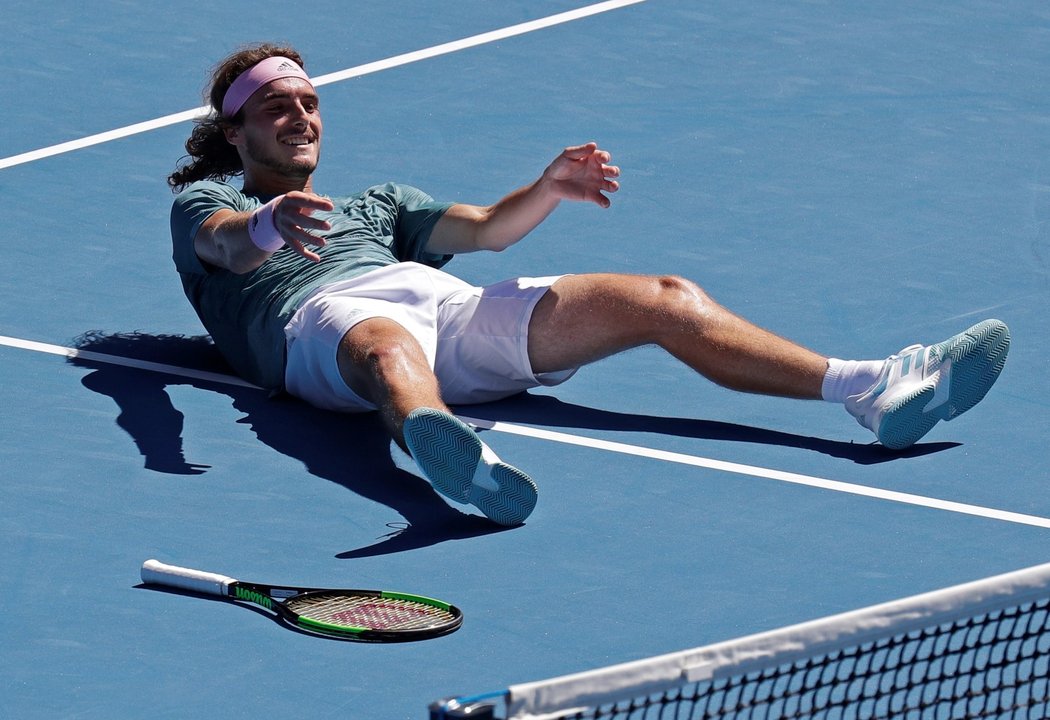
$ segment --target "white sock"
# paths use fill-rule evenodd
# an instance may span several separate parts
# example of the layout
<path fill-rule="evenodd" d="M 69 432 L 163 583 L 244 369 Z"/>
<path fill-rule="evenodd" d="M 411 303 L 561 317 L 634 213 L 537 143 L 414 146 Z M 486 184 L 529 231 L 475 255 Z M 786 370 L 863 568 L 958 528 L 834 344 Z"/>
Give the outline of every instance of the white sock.
<path fill-rule="evenodd" d="M 886 360 L 848 361 L 830 357 L 827 362 L 828 367 L 822 385 L 822 396 L 825 401 L 843 404 L 848 397 L 860 394 L 872 387 L 878 379 Z"/>

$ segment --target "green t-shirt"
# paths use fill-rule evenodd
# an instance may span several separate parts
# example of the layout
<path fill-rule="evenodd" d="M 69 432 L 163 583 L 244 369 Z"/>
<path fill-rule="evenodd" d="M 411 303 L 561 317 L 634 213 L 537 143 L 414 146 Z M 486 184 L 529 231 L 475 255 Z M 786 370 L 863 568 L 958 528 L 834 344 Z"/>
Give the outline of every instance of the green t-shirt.
<path fill-rule="evenodd" d="M 194 238 L 201 225 L 217 210 L 251 211 L 267 200 L 246 195 L 226 182 L 203 181 L 192 184 L 176 197 L 171 214 L 173 256 L 185 293 L 221 353 L 242 377 L 265 388 L 283 388 L 285 360 L 285 326 L 304 298 L 322 285 L 355 277 L 371 270 L 404 261 L 415 261 L 439 268 L 452 257 L 429 254 L 424 249 L 435 224 L 452 203 L 440 203 L 416 188 L 392 183 L 370 188 L 360 194 L 333 199 L 334 211 L 314 214 L 333 226 L 324 235 L 328 244 L 315 250 L 322 260 L 316 264 L 283 246 L 256 270 L 240 275 L 202 263 L 194 249 Z"/>

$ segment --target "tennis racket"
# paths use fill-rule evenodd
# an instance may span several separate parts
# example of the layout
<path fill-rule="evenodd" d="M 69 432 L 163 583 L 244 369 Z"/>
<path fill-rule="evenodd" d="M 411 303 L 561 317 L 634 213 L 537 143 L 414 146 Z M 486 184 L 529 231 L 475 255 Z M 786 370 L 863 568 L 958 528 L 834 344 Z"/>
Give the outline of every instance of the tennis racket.
<path fill-rule="evenodd" d="M 143 564 L 140 575 L 144 583 L 155 584 L 252 603 L 272 612 L 282 621 L 292 627 L 312 634 L 349 640 L 380 642 L 396 642 L 432 638 L 453 632 L 462 625 L 462 613 L 458 608 L 442 601 L 420 596 L 395 592 L 351 589 L 329 589 L 274 586 L 244 582 L 223 575 L 169 565 L 150 559 Z"/>

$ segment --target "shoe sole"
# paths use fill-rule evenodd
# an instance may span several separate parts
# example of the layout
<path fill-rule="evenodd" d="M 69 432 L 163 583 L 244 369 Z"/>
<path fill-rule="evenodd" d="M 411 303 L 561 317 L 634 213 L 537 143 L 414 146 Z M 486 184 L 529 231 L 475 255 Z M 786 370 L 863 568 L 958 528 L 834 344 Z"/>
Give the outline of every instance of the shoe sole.
<path fill-rule="evenodd" d="M 926 411 L 937 391 L 937 380 L 931 380 L 890 404 L 883 413 L 878 432 L 879 442 L 891 449 L 906 449 L 924 436 L 940 421 L 949 421 L 965 412 L 982 400 L 997 379 L 1005 363 L 1010 344 L 1009 330 L 1005 324 L 996 320 L 987 320 L 931 348 L 943 360 L 951 360 L 950 385 L 947 400 L 935 408 Z"/>
<path fill-rule="evenodd" d="M 482 443 L 473 430 L 450 414 L 429 408 L 423 408 L 410 414 L 403 426 L 405 441 L 413 458 L 423 473 L 437 491 L 456 502 L 473 504 L 488 518 L 502 525 L 511 526 L 522 524 L 533 510 L 538 498 L 536 485 L 527 474 L 503 462 L 491 465 L 489 475 L 498 487 L 494 489 L 474 484 L 475 474 L 482 462 Z"/>

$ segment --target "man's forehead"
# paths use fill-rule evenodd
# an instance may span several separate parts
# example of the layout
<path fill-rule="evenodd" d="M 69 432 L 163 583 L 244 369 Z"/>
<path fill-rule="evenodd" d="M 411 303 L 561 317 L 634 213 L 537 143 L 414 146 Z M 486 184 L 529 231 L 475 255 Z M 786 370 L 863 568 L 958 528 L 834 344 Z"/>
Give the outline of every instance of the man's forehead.
<path fill-rule="evenodd" d="M 248 103 L 257 104 L 278 98 L 317 98 L 316 91 L 312 84 L 300 78 L 289 77 L 277 79 L 268 83 L 251 96 Z"/>

